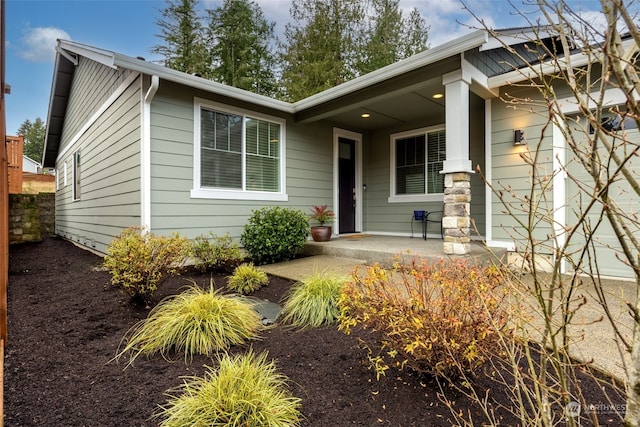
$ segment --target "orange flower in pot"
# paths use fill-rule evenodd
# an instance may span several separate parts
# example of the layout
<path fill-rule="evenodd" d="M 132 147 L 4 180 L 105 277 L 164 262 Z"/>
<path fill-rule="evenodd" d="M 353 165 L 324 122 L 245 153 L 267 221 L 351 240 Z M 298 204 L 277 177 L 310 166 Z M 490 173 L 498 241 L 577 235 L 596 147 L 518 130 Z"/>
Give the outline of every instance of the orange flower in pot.
<path fill-rule="evenodd" d="M 308 217 L 312 220 L 317 221 L 320 225 L 311 226 L 311 234 L 314 241 L 321 242 L 330 240 L 332 232 L 332 227 L 324 224 L 333 221 L 335 217 L 335 213 L 331 210 L 328 209 L 327 205 L 316 205 L 311 208 L 311 213 Z"/>

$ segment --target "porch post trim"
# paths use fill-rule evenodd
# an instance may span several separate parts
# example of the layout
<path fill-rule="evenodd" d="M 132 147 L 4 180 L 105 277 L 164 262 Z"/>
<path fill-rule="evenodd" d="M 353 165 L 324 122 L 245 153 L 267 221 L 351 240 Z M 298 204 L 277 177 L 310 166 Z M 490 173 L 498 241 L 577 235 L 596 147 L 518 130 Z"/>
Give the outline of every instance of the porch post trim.
<path fill-rule="evenodd" d="M 471 78 L 468 72 L 461 69 L 450 73 L 445 74 L 442 79 L 445 90 L 445 114 L 446 136 L 446 159 L 443 164 L 443 173 L 464 172 L 472 172 L 471 160 L 469 158 L 469 86 L 471 83 Z"/>
<path fill-rule="evenodd" d="M 469 107 L 471 76 L 466 70 L 460 69 L 443 76 L 446 104 L 445 110 L 446 138 L 446 159 L 443 163 L 444 185 L 444 202 L 442 222 L 444 234 L 443 250 L 445 254 L 456 255 L 465 255 L 470 253 L 470 230 L 471 226 L 470 207 L 471 198 L 470 177 L 473 172 L 470 158 L 469 139 Z"/>

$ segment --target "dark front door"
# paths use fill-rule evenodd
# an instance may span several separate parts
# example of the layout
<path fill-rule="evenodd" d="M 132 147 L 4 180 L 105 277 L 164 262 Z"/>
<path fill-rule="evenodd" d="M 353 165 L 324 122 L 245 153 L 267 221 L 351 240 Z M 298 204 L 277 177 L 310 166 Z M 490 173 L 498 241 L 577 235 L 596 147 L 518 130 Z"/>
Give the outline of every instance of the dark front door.
<path fill-rule="evenodd" d="M 355 222 L 356 202 L 357 202 L 355 195 L 356 171 L 355 151 L 356 141 L 345 137 L 339 137 L 338 141 L 339 159 L 338 165 L 339 187 L 339 204 L 338 208 L 339 214 L 339 233 L 352 233 L 356 231 Z"/>

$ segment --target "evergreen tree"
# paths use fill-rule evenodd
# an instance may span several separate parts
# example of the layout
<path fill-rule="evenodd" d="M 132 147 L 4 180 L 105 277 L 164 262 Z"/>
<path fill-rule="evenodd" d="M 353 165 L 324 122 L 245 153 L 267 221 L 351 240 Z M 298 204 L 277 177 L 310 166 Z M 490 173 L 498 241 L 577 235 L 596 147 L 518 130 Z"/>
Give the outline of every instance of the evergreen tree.
<path fill-rule="evenodd" d="M 35 161 L 41 164 L 43 159 L 44 144 L 46 129 L 44 122 L 38 116 L 33 123 L 28 119 L 22 123 L 18 130 L 18 135 L 23 135 L 24 139 L 24 143 L 23 154 Z"/>
<path fill-rule="evenodd" d="M 208 12 L 210 21 L 208 26 L 209 46 L 209 55 L 211 59 L 211 70 L 209 76 L 214 80 L 229 85 L 265 95 L 275 95 L 276 87 L 274 70 L 275 66 L 275 58 L 270 46 L 274 38 L 274 23 L 267 22 L 261 9 L 257 4 L 249 0 L 225 0 L 222 6 Z"/>
<path fill-rule="evenodd" d="M 362 47 L 359 57 L 358 70 L 359 74 L 365 74 L 393 63 L 404 58 L 403 34 L 405 30 L 402 14 L 399 8 L 399 0 L 371 0 L 372 15 L 368 19 L 366 23 L 366 27 L 363 32 Z"/>
<path fill-rule="evenodd" d="M 355 76 L 354 58 L 357 51 L 357 33 L 360 28 L 363 6 L 362 1 L 356 0 L 294 0 L 290 10 L 292 22 L 287 25 L 285 31 L 286 42 L 282 47 L 281 59 L 283 64 L 282 75 L 282 85 L 285 99 L 295 101 L 309 96 L 347 81 Z"/>
<path fill-rule="evenodd" d="M 362 75 L 396 62 L 428 49 L 428 27 L 418 10 L 414 8 L 406 19 L 399 7 L 399 0 L 371 0 L 370 15 L 368 19 L 367 27 L 362 31 L 363 35 L 358 65 L 358 73 Z"/>
<path fill-rule="evenodd" d="M 150 52 L 162 55 L 165 59 L 165 65 L 169 68 L 189 73 L 202 75 L 207 73 L 206 55 L 203 40 L 203 28 L 197 13 L 198 0 L 166 0 L 167 7 L 161 11 L 162 17 L 156 22 L 161 32 L 158 36 L 164 43 L 153 47 Z"/>
<path fill-rule="evenodd" d="M 404 51 L 403 57 L 405 58 L 426 50 L 429 48 L 428 41 L 429 26 L 428 26 L 418 10 L 415 7 L 411 12 L 409 16 L 404 22 L 404 30 L 402 33 L 402 43 Z"/>
<path fill-rule="evenodd" d="M 293 0 L 291 11 L 292 22 L 285 29 L 286 42 L 281 46 L 282 79 L 283 97 L 290 101 L 295 101 L 309 96 L 390 64 L 427 49 L 428 26 L 415 7 L 406 19 L 399 8 L 399 0 Z"/>

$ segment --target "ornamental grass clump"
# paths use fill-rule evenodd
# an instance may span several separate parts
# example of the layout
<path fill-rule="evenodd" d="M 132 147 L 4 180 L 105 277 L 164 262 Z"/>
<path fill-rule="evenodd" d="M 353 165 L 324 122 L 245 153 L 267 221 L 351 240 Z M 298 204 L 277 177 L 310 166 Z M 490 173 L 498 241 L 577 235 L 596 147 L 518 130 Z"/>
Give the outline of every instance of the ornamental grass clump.
<path fill-rule="evenodd" d="M 297 283 L 292 287 L 286 298 L 279 320 L 284 323 L 303 328 L 310 327 L 316 327 L 326 324 L 334 323 L 338 319 L 340 312 L 337 304 L 342 289 L 349 278 L 324 272 L 314 272 L 312 275 Z"/>
<path fill-rule="evenodd" d="M 249 294 L 259 289 L 263 286 L 268 284 L 268 276 L 263 270 L 253 265 L 253 263 L 249 263 L 247 264 L 243 264 L 239 266 L 234 270 L 234 274 L 228 278 L 227 288 L 232 291 L 245 295 Z"/>
<path fill-rule="evenodd" d="M 134 302 L 141 304 L 148 304 L 159 283 L 168 276 L 178 273 L 183 266 L 188 256 L 190 246 L 188 240 L 175 232 L 170 236 L 160 236 L 147 232 L 144 228 L 130 227 L 124 231 L 113 240 L 107 248 L 107 253 L 102 264 L 111 275 L 111 281 L 114 286 L 122 287 L 131 297 Z"/>
<path fill-rule="evenodd" d="M 162 406 L 155 416 L 162 419 L 160 425 L 164 427 L 193 426 L 229 426 L 233 427 L 262 426 L 287 427 L 298 426 L 302 418 L 300 411 L 301 399 L 292 396 L 288 389 L 288 378 L 277 372 L 275 364 L 267 359 L 268 354 L 264 352 L 255 356 L 252 350 L 246 355 L 229 356 L 225 354 L 219 360 L 218 370 L 208 367 L 204 377 L 188 377 L 182 386 L 168 392 L 168 402 Z"/>
<path fill-rule="evenodd" d="M 209 235 L 203 235 L 197 236 L 192 244 L 192 253 L 195 268 L 203 272 L 210 270 L 228 270 L 230 271 L 242 262 L 243 256 L 237 243 L 227 234 L 223 236 L 218 236 L 214 233 L 210 231 Z"/>
<path fill-rule="evenodd" d="M 433 264 L 421 259 L 414 259 L 410 265 L 397 263 L 392 270 L 386 270 L 378 265 L 368 267 L 365 274 L 354 273 L 352 279 L 344 288 L 338 303 L 340 310 L 339 329 L 348 334 L 354 328 L 361 328 L 370 331 L 365 336 L 365 346 L 370 351 L 369 360 L 378 377 L 391 367 L 408 368 L 414 371 L 440 377 L 457 377 L 463 372 L 471 371 L 482 363 L 495 345 L 497 338 L 505 329 L 508 317 L 504 302 L 505 290 L 500 285 L 504 278 L 503 272 L 494 266 L 483 267 L 461 260 L 442 260 Z"/>
<path fill-rule="evenodd" d="M 161 302 L 150 312 L 148 317 L 134 326 L 126 335 L 123 340 L 124 345 L 115 358 L 117 359 L 129 353 L 129 365 L 141 354 L 150 355 L 159 353 L 168 360 L 170 352 L 184 352 L 185 362 L 189 362 L 193 356 L 198 354 L 207 355 L 256 338 L 263 327 L 259 316 L 252 307 L 251 303 L 238 296 L 221 294 L 211 286 L 209 290 L 203 290 L 194 284 L 185 291 L 177 295 L 169 297 Z"/>

